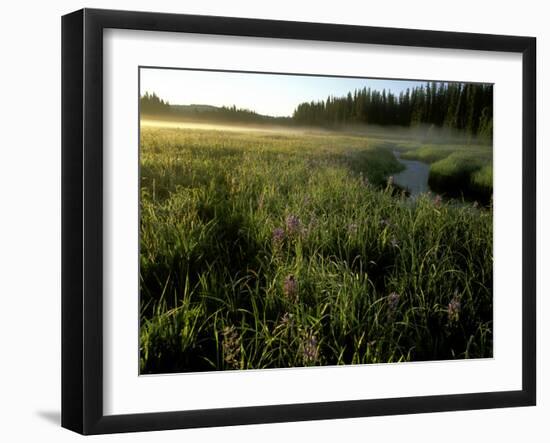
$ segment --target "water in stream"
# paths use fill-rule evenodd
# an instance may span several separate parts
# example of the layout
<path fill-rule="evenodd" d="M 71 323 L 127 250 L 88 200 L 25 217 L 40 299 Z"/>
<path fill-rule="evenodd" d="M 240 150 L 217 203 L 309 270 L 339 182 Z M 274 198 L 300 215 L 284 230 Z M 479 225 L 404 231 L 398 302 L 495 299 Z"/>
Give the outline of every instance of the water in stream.
<path fill-rule="evenodd" d="M 430 191 L 428 183 L 430 165 L 420 161 L 402 159 L 398 151 L 393 151 L 394 155 L 400 163 L 404 165 L 406 169 L 399 173 L 394 175 L 394 183 L 410 191 L 412 197 Z"/>

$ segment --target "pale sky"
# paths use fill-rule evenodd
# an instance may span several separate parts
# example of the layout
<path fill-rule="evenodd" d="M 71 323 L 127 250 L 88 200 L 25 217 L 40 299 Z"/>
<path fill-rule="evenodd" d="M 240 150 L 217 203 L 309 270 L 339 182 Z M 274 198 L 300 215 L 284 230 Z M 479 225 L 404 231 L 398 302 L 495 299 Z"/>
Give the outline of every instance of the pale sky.
<path fill-rule="evenodd" d="M 397 95 L 404 90 L 425 84 L 426 82 L 402 80 L 385 80 L 362 78 L 348 78 L 271 74 L 236 73 L 217 71 L 199 71 L 175 69 L 149 68 L 140 68 L 140 94 L 153 93 L 172 104 L 177 105 L 202 104 L 217 106 L 234 106 L 249 109 L 261 114 L 275 116 L 291 116 L 298 104 L 304 102 L 324 100 L 330 95 L 337 97 L 343 96 L 357 89 L 365 87 L 380 90 L 384 89 L 393 91 Z"/>

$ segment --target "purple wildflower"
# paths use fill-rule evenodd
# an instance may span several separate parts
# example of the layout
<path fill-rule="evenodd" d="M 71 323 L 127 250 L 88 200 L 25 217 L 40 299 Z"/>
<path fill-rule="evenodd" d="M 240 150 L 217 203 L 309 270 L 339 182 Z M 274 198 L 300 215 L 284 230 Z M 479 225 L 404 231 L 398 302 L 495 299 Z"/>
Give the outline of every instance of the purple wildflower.
<path fill-rule="evenodd" d="M 303 360 L 304 364 L 307 365 L 315 364 L 318 360 L 319 354 L 318 345 L 318 341 L 316 337 L 313 333 L 310 332 L 306 334 L 300 347 Z"/>
<path fill-rule="evenodd" d="M 295 215 L 290 214 L 286 219 L 286 227 L 287 231 L 291 234 L 297 233 L 300 231 L 301 223 L 299 218 Z"/>
<path fill-rule="evenodd" d="M 285 235 L 285 233 L 283 229 L 279 227 L 280 228 L 275 228 L 272 233 L 272 239 L 275 244 L 279 244 L 283 242 Z"/>
<path fill-rule="evenodd" d="M 286 298 L 287 298 L 291 301 L 296 301 L 298 294 L 298 283 L 293 274 L 291 274 L 284 278 L 283 287 L 283 292 Z"/>

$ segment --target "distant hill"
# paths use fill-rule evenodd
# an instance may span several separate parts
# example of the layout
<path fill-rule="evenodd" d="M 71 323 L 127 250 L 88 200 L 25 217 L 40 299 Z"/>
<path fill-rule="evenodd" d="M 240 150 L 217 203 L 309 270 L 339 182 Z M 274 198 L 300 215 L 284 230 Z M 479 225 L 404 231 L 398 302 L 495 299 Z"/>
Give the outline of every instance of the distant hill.
<path fill-rule="evenodd" d="M 176 117 L 197 120 L 203 120 L 223 122 L 246 123 L 286 124 L 292 123 L 291 117 L 276 117 L 259 114 L 251 110 L 232 107 L 218 107 L 210 105 L 195 104 L 189 105 L 169 105 L 169 111 L 171 115 Z"/>
<path fill-rule="evenodd" d="M 202 104 L 178 105 L 173 105 L 166 102 L 161 99 L 154 94 L 151 95 L 147 94 L 142 96 L 140 102 L 142 115 L 147 116 L 173 119 L 174 120 L 184 120 L 218 122 L 245 123 L 254 124 L 293 124 L 292 118 L 288 117 L 276 117 L 259 114 L 251 110 L 238 108 L 236 106 L 228 107 L 220 107 Z"/>
<path fill-rule="evenodd" d="M 187 113 L 188 112 L 194 112 L 198 113 L 203 112 L 213 112 L 221 110 L 221 108 L 216 106 L 200 104 L 192 104 L 188 105 L 169 105 L 171 109 L 175 112 Z"/>

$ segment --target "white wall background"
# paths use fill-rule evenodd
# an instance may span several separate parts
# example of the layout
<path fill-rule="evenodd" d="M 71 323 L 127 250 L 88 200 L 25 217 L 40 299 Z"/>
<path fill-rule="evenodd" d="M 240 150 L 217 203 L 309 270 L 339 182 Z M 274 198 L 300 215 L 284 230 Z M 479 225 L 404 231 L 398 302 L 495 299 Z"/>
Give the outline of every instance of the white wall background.
<path fill-rule="evenodd" d="M 32 441 L 70 442 L 84 438 L 59 427 L 60 399 L 60 15 L 82 7 L 144 10 L 383 26 L 537 36 L 538 40 L 538 102 L 539 238 L 538 407 L 527 408 L 354 419 L 120 435 L 95 437 L 94 441 L 170 442 L 175 441 L 273 442 L 302 440 L 326 442 L 345 439 L 420 442 L 515 441 L 545 442 L 550 440 L 550 386 L 545 375 L 550 373 L 550 325 L 544 322 L 549 304 L 545 297 L 550 289 L 550 235 L 541 227 L 550 224 L 549 179 L 543 177 L 543 170 L 550 172 L 550 156 L 543 155 L 544 122 L 550 121 L 550 89 L 543 87 L 543 77 L 550 75 L 550 30 L 545 2 L 535 0 L 488 2 L 465 0 L 444 3 L 436 0 L 365 2 L 346 0 L 332 2 L 281 0 L 268 2 L 239 0 L 205 0 L 193 2 L 146 1 L 142 0 L 82 1 L 55 0 L 50 2 L 12 1 L 3 5 L 0 45 L 0 350 L 0 439 L 7 442 Z"/>

